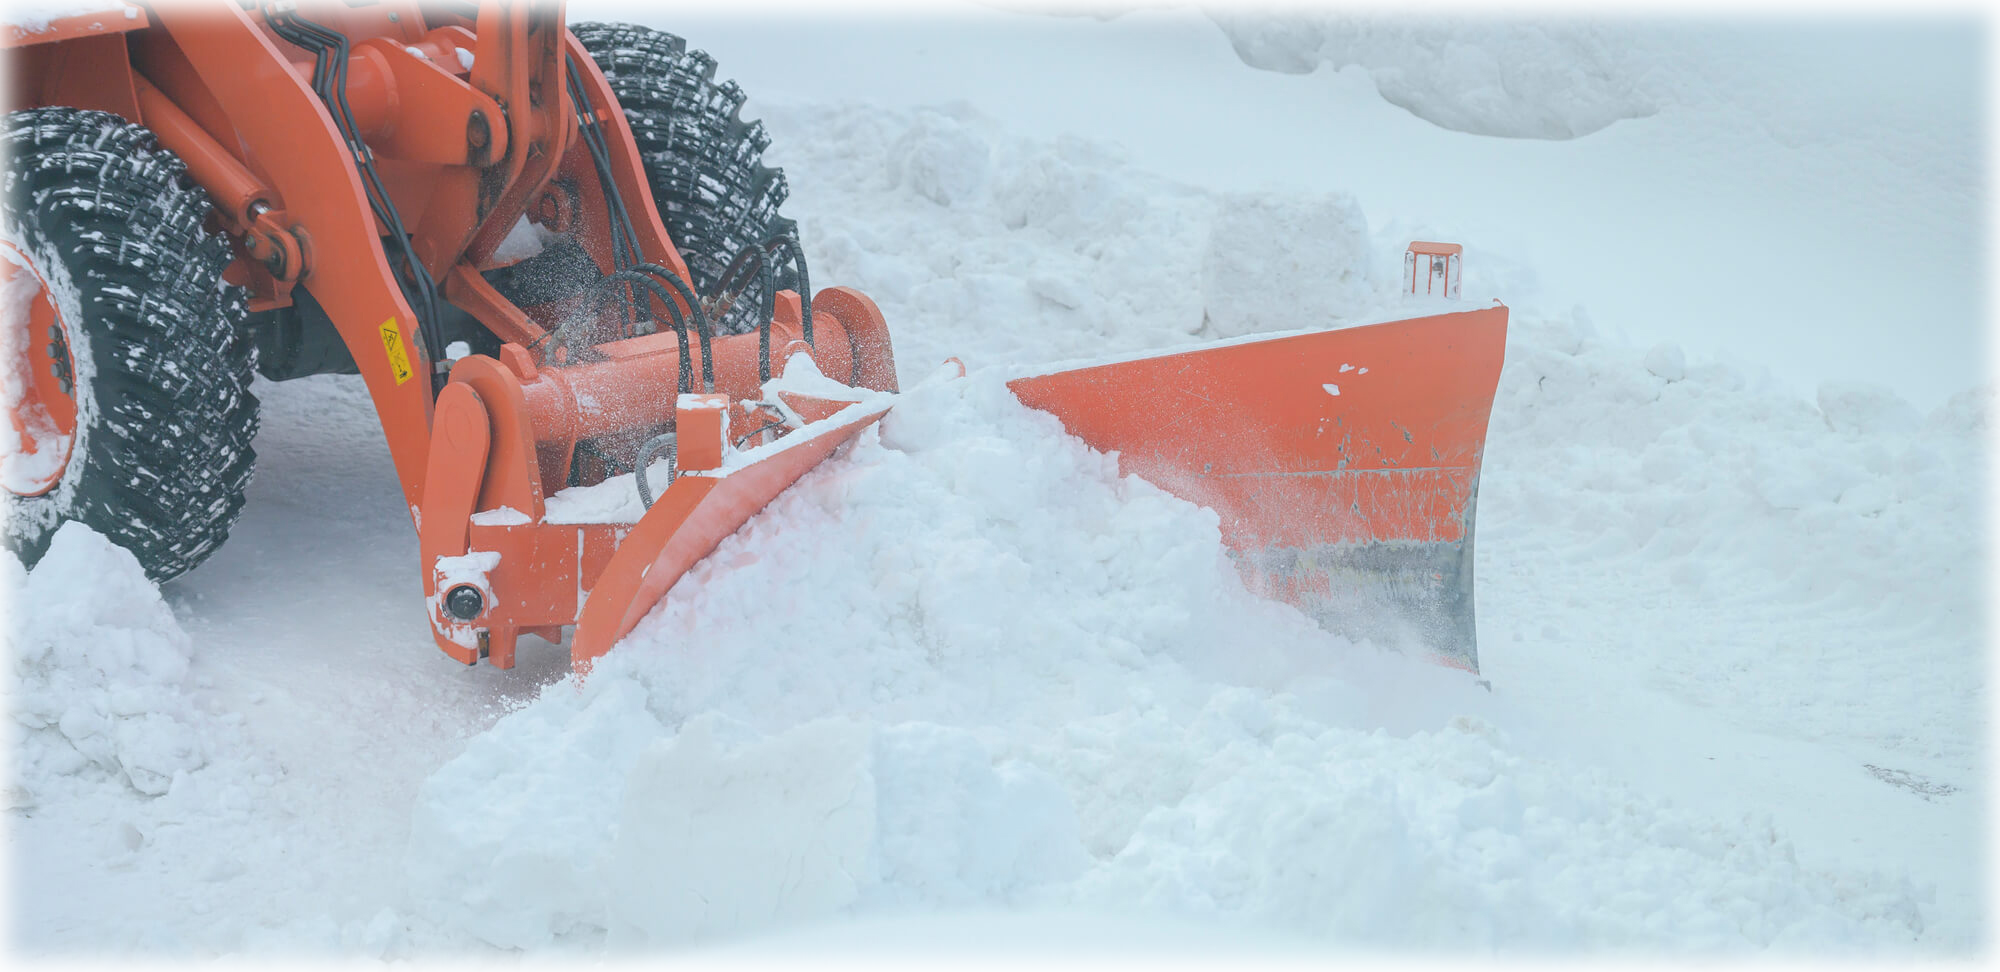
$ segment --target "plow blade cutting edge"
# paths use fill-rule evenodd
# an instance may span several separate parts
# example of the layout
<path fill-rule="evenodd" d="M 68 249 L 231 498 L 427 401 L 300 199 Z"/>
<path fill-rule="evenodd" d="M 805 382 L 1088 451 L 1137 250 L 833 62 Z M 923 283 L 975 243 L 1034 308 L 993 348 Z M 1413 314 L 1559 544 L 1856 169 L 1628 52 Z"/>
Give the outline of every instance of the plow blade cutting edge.
<path fill-rule="evenodd" d="M 1053 413 L 1086 444 L 1118 456 L 1120 469 L 1219 513 L 1223 540 L 1252 592 L 1292 604 L 1332 631 L 1417 653 L 1451 666 L 1478 671 L 1472 590 L 1474 511 L 1483 445 L 1504 349 L 1507 308 L 1494 307 L 1325 331 L 1256 337 L 1016 378 L 1009 385 L 1024 404 Z M 855 404 L 788 397 L 811 420 L 798 432 L 724 462 L 716 470 L 684 473 L 625 537 L 588 597 L 571 646 L 579 670 L 611 648 L 705 555 L 796 480 L 883 415 L 896 399 L 884 391 Z"/>

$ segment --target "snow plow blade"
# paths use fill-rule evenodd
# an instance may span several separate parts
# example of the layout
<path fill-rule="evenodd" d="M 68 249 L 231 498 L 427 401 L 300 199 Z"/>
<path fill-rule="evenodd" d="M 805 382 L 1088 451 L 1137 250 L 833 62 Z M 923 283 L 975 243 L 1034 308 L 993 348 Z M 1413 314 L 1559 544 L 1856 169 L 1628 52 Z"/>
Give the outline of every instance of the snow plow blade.
<path fill-rule="evenodd" d="M 1330 631 L 1425 654 L 1442 663 L 1478 672 L 1473 589 L 1474 516 L 1482 452 L 1504 352 L 1508 309 L 1497 303 L 1487 308 L 1315 332 L 1236 340 L 1019 378 L 1009 384 L 1021 402 L 1052 413 L 1089 446 L 1117 454 L 1120 469 L 1219 513 L 1223 538 L 1250 590 L 1296 606 Z"/>
<path fill-rule="evenodd" d="M 626 536 L 597 580 L 578 619 L 571 645 L 572 667 L 581 674 L 635 627 L 690 569 L 797 480 L 886 413 L 895 397 L 883 394 L 871 402 L 847 403 L 786 396 L 795 409 L 815 418 L 797 433 L 734 457 L 719 469 L 682 471 Z"/>

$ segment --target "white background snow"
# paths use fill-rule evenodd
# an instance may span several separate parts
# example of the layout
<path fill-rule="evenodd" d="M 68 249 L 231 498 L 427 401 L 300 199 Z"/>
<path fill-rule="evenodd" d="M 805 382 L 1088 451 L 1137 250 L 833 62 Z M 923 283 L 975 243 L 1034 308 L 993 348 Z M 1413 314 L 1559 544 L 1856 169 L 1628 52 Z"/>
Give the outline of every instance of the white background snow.
<path fill-rule="evenodd" d="M 572 17 L 640 19 L 690 36 L 751 92 L 789 178 L 815 281 L 861 287 L 888 313 L 906 388 L 957 354 L 973 373 L 917 388 L 881 424 L 729 539 L 579 688 L 560 650 L 529 638 L 516 672 L 460 668 L 431 647 L 417 586 L 416 548 L 366 394 L 349 378 L 261 385 L 260 465 L 245 518 L 213 561 L 155 593 L 125 553 L 72 528 L 31 575 L 5 560 L 15 773 L 8 790 L 12 944 L 29 954 L 271 952 L 394 958 L 525 948 L 576 954 L 669 946 L 764 958 L 875 950 L 1100 949 L 1222 955 L 1318 953 L 1973 956 L 1987 943 L 1986 456 L 1992 394 L 1982 370 L 1983 24 L 1418 22 L 1150 9 L 1107 20 L 964 8 L 951 20 L 722 19 L 577 3 Z M 1003 374 L 1053 361 L 1393 313 L 1402 246 L 1414 237 L 1465 242 L 1465 304 L 1500 297 L 1515 311 L 1480 490 L 1477 599 L 1485 690 L 1464 676 L 1341 639 L 1240 590 L 1208 513 L 1129 479 L 1004 393 Z"/>

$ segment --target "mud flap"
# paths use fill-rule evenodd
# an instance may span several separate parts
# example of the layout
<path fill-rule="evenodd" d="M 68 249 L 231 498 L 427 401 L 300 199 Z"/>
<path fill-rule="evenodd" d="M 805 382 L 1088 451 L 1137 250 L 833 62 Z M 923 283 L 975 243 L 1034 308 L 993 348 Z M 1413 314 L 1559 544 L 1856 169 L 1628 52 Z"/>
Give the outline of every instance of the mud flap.
<path fill-rule="evenodd" d="M 1023 403 L 1055 414 L 1073 434 L 1098 450 L 1117 453 L 1120 469 L 1220 514 L 1222 536 L 1251 590 L 1294 605 L 1331 631 L 1425 654 L 1444 664 L 1478 671 L 1473 593 L 1474 512 L 1485 436 L 1504 353 L 1508 309 L 1497 302 L 1491 307 L 1324 331 L 1261 336 L 1157 353 L 1017 378 L 1009 385 Z"/>

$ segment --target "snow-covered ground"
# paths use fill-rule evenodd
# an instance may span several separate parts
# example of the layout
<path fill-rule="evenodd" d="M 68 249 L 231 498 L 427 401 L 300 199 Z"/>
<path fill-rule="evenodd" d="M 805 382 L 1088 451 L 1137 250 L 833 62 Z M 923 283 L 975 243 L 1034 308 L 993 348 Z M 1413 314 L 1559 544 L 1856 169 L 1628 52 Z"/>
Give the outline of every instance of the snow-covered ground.
<path fill-rule="evenodd" d="M 1840 309 L 1893 390 L 1845 356 L 1792 354 L 1829 306 L 1811 286 L 1745 307 L 1754 280 L 1732 256 L 1778 238 L 1789 204 L 1756 205 L 1776 150 L 1716 121 L 1720 109 L 1657 79 L 1607 73 L 1609 97 L 1523 107 L 1463 99 L 1418 119 L 1358 71 L 1300 76 L 1246 67 L 1222 30 L 1191 12 L 1054 20 L 987 11 L 983 35 L 924 26 L 925 47 L 875 59 L 849 48 L 837 73 L 786 26 L 674 21 L 752 90 L 789 177 L 815 280 L 864 288 L 889 314 L 906 388 L 956 353 L 973 373 L 915 388 L 885 421 L 727 541 L 579 688 L 561 650 L 529 639 L 516 672 L 460 668 L 431 647 L 415 587 L 416 548 L 365 392 L 349 378 L 265 384 L 259 472 L 245 517 L 220 555 L 156 595 L 124 553 L 73 529 L 31 575 L 7 563 L 16 774 L 9 791 L 13 942 L 30 953 L 278 951 L 395 957 L 525 948 L 576 954 L 669 946 L 764 958 L 883 948 L 1286 954 L 1363 949 L 1455 953 L 1974 955 L 1986 945 L 1985 460 L 1992 392 L 1977 389 L 1980 292 L 1971 270 L 1907 251 L 1902 231 L 1979 241 L 1979 181 L 1829 175 L 1823 222 L 1792 240 L 1849 283 L 1841 307 L 1897 307 L 1894 319 Z M 1467 241 L 1466 301 L 1502 297 L 1515 312 L 1482 478 L 1477 555 L 1480 655 L 1491 686 L 1335 636 L 1243 591 L 1224 561 L 1214 516 L 1130 479 L 1003 392 L 1001 375 L 1044 362 L 1392 313 L 1400 247 L 1414 235 Z M 1256 160 L 1300 149 L 1275 129 L 1230 126 L 1310 97 L 1320 114 L 1289 120 L 1363 160 L 1287 169 L 1288 187 L 1189 170 L 1222 150 L 1198 137 L 1179 153 L 1089 118 L 1137 63 L 1159 68 L 1136 98 Z M 1727 324 L 1794 334 L 1786 352 L 1744 357 L 1709 324 L 1638 314 L 1577 280 L 1644 281 L 1639 297 L 1677 291 L 1653 274 L 1706 282 Z M 1645 206 L 1681 214 L 1635 230 L 1629 205 L 1549 205 L 1518 178 L 1612 198 L 1699 177 L 1703 193 Z M 1290 51 L 1385 70 L 1436 49 L 1385 28 L 1370 45 Z M 1622 37 L 1548 30 L 1514 42 L 1529 52 L 1617 50 Z M 1090 72 L 1065 116 L 1024 123 L 1021 105 Z M 1862 196 L 1904 221 L 1864 234 L 1837 201 Z M 1795 134 L 1859 152 L 1822 104 Z M 1581 226 L 1609 244 L 1565 243 L 1557 272 L 1542 247 Z M 1025 87 L 1024 49 L 1058 66 Z M 1659 38 L 1648 65 L 1694 58 Z M 1939 145 L 1977 138 L 1932 117 Z"/>

